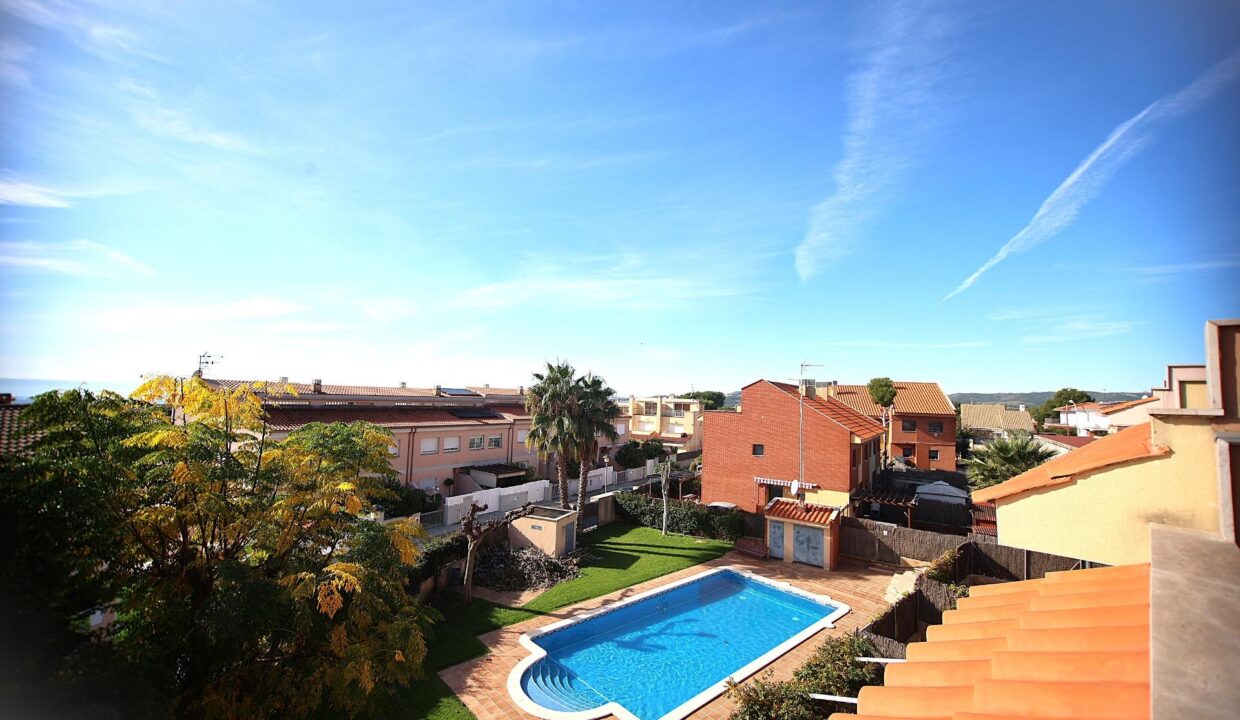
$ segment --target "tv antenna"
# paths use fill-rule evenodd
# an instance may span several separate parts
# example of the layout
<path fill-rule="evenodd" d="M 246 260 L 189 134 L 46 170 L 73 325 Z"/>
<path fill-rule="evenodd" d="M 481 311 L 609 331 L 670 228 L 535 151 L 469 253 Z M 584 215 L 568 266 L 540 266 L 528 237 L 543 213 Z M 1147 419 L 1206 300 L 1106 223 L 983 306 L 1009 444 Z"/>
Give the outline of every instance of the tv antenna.
<path fill-rule="evenodd" d="M 204 352 L 198 356 L 198 373 L 200 377 L 204 374 L 206 368 L 217 363 L 218 361 L 223 359 L 223 356 L 213 356 L 208 352 Z"/>
<path fill-rule="evenodd" d="M 804 426 L 805 372 L 807 368 L 816 367 L 822 367 L 824 365 L 801 362 L 800 369 L 798 387 L 799 423 L 799 462 L 798 489 L 803 489 L 805 486 L 804 469 L 805 471 L 804 442 Z"/>

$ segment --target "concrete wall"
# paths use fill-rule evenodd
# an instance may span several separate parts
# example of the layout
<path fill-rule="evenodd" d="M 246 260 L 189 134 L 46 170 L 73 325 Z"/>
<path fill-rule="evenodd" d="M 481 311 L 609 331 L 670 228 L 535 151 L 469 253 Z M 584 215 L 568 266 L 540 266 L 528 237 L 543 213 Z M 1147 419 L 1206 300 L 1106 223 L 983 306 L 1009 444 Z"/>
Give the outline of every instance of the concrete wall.
<path fill-rule="evenodd" d="M 997 500 L 998 542 L 1006 545 L 1109 564 L 1148 563 L 1150 556 L 1149 523 L 1157 523 L 1213 532 L 1219 529 L 1219 494 L 1213 433 L 1209 419 L 1186 417 L 1164 420 L 1153 419 L 1153 442 L 1173 448 L 1170 455 L 1104 470 L 1063 485 L 1018 494 Z"/>

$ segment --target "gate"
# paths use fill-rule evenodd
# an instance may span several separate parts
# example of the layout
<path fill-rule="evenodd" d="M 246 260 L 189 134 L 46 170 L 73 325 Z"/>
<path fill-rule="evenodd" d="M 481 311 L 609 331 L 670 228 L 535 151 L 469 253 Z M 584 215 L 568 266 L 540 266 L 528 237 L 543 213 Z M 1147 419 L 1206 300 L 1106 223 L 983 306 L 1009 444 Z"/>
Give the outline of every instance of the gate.
<path fill-rule="evenodd" d="M 742 511 L 744 520 L 744 536 L 763 539 L 765 534 L 765 519 L 763 514 Z"/>
<path fill-rule="evenodd" d="M 823 568 L 823 540 L 824 534 L 823 529 L 799 525 L 794 525 L 794 548 L 793 557 L 794 561 Z"/>
<path fill-rule="evenodd" d="M 784 543 L 784 523 L 776 521 L 770 521 L 768 524 L 769 529 L 768 536 L 768 555 L 773 558 L 783 559 L 784 555 L 783 545 Z"/>

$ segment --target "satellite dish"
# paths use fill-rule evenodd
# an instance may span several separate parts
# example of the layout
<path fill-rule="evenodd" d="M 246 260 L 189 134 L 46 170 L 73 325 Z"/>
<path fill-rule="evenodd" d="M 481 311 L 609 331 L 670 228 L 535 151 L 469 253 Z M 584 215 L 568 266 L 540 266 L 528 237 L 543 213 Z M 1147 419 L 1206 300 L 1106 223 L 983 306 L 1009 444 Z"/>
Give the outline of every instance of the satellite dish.
<path fill-rule="evenodd" d="M 791 487 L 791 495 L 796 496 L 800 494 L 800 484 L 799 480 L 793 480 Z"/>

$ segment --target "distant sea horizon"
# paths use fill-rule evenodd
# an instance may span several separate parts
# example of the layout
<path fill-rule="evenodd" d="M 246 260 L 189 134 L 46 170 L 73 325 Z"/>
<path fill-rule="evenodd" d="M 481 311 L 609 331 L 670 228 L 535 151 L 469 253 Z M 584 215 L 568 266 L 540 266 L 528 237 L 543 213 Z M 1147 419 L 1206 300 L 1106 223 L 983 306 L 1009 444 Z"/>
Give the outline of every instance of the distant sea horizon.
<path fill-rule="evenodd" d="M 0 392 L 13 394 L 13 404 L 28 404 L 38 395 L 50 391 L 83 388 L 96 392 L 108 389 L 126 396 L 141 383 L 141 379 L 127 380 L 68 380 L 21 378 L 0 378 Z"/>

